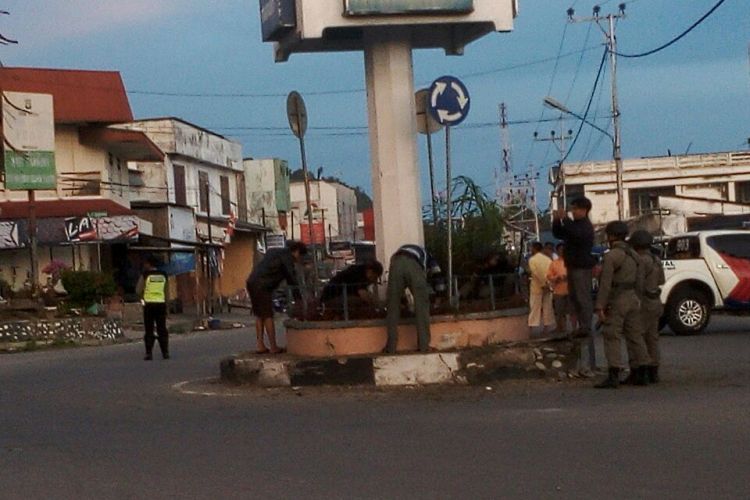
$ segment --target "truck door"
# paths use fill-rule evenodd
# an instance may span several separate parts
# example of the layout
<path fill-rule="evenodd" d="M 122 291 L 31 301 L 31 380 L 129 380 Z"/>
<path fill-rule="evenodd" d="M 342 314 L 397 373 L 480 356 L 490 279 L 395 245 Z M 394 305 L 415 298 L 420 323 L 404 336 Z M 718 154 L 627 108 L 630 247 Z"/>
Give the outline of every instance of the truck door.
<path fill-rule="evenodd" d="M 705 258 L 711 272 L 724 298 L 724 302 L 727 307 L 745 309 L 750 308 L 750 233 L 745 234 L 729 234 L 713 236 L 706 238 Z"/>

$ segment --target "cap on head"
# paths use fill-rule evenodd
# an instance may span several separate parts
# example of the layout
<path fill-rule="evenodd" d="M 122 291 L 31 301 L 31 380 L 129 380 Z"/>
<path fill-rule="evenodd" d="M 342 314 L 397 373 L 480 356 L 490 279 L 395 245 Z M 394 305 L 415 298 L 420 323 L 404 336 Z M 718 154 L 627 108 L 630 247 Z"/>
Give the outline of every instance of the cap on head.
<path fill-rule="evenodd" d="M 158 256 L 154 255 L 149 255 L 146 260 L 146 261 L 150 266 L 154 268 L 158 268 L 162 263 L 160 258 Z"/>
<path fill-rule="evenodd" d="M 631 234 L 629 241 L 633 247 L 638 248 L 647 248 L 651 246 L 653 242 L 653 238 L 651 234 L 644 230 L 637 230 Z"/>
<path fill-rule="evenodd" d="M 608 223 L 605 229 L 605 233 L 609 236 L 620 240 L 624 240 L 629 235 L 629 229 L 626 223 L 618 220 Z"/>

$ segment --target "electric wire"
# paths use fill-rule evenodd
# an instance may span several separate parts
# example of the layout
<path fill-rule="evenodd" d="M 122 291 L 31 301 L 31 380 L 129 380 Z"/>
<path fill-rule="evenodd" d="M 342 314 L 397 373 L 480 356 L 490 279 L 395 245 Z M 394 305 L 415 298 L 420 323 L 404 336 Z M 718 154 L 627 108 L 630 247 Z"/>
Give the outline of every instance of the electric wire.
<path fill-rule="evenodd" d="M 717 10 L 727 0 L 719 0 L 710 10 L 679 35 L 668 42 L 654 49 L 645 52 L 634 54 L 628 54 L 617 52 L 614 53 L 618 56 L 626 58 L 639 58 L 649 56 L 665 49 L 676 43 L 692 31 L 701 24 Z"/>

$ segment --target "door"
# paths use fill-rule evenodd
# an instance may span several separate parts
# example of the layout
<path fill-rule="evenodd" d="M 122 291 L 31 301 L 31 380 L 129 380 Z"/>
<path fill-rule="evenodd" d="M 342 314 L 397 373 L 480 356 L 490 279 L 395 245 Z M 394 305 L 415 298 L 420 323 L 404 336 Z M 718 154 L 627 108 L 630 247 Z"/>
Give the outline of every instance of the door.
<path fill-rule="evenodd" d="M 725 303 L 728 307 L 743 308 L 750 308 L 750 233 L 728 234 L 706 237 L 707 250 L 706 260 L 720 290 Z"/>

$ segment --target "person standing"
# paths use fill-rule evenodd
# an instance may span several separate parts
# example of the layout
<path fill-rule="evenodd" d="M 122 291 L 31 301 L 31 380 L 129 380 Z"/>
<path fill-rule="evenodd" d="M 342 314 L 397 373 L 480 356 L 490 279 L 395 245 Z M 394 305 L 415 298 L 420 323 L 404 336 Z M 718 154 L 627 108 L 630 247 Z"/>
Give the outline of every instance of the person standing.
<path fill-rule="evenodd" d="M 301 299 L 302 295 L 300 291 L 295 269 L 295 264 L 300 264 L 308 249 L 304 243 L 295 241 L 290 243 L 287 248 L 269 250 L 261 262 L 256 265 L 247 280 L 246 285 L 255 317 L 257 354 L 277 354 L 284 351 L 277 344 L 274 320 L 273 299 L 273 293 L 284 280 L 290 288 L 295 298 Z M 268 336 L 269 347 L 265 348 L 264 333 Z"/>
<path fill-rule="evenodd" d="M 664 310 L 660 299 L 661 287 L 665 282 L 665 277 L 661 259 L 650 250 L 653 240 L 651 234 L 643 230 L 638 230 L 631 235 L 630 244 L 641 256 L 644 275 L 642 298 L 641 316 L 645 343 L 647 348 L 651 363 L 647 368 L 649 383 L 659 383 L 660 352 L 659 345 L 659 322 Z"/>
<path fill-rule="evenodd" d="M 149 361 L 153 359 L 153 348 L 157 338 L 163 359 L 170 359 L 168 332 L 166 323 L 168 296 L 168 279 L 166 273 L 158 269 L 160 262 L 155 256 L 149 256 L 144 264 L 144 271 L 138 282 L 136 290 L 143 303 L 144 339 L 146 355 L 143 359 Z M 153 336 L 155 329 L 158 337 Z"/>
<path fill-rule="evenodd" d="M 553 305 L 556 323 L 557 333 L 560 335 L 566 335 L 568 326 L 568 320 L 570 316 L 570 306 L 567 270 L 564 260 L 564 244 L 561 243 L 556 246 L 556 252 L 559 258 L 551 262 L 547 275 L 547 279 L 552 287 L 553 295 Z"/>
<path fill-rule="evenodd" d="M 546 334 L 548 327 L 554 325 L 555 320 L 554 316 L 552 295 L 547 278 L 548 272 L 552 261 L 543 251 L 543 245 L 539 242 L 533 242 L 531 249 L 531 256 L 528 262 L 530 276 L 529 293 L 529 308 L 528 325 L 531 333 L 533 333 L 534 328 L 542 325 L 542 335 Z"/>
<path fill-rule="evenodd" d="M 603 326 L 605 354 L 609 368 L 607 378 L 594 387 L 599 388 L 617 388 L 620 382 L 618 378 L 623 367 L 621 347 L 622 336 L 628 345 L 629 363 L 634 374 L 634 384 L 639 385 L 647 385 L 647 366 L 650 362 L 648 352 L 644 341 L 641 321 L 639 292 L 643 285 L 643 275 L 640 256 L 625 241 L 628 234 L 628 227 L 622 220 L 608 223 L 605 230 L 611 250 L 604 255 L 599 289 L 595 306 L 596 313 Z"/>
<path fill-rule="evenodd" d="M 589 213 L 592 207 L 591 201 L 583 196 L 571 201 L 571 219 L 563 208 L 554 213 L 553 230 L 554 236 L 565 243 L 565 254 L 564 258 L 568 273 L 569 296 L 578 324 L 577 336 L 586 337 L 591 335 L 591 326 L 593 314 L 592 279 L 592 270 L 596 264 L 596 260 L 592 253 L 595 235 L 593 226 L 589 218 Z"/>
<path fill-rule="evenodd" d="M 387 353 L 395 353 L 397 349 L 398 337 L 398 326 L 400 319 L 401 302 L 405 289 L 409 290 L 414 300 L 418 346 L 419 352 L 428 352 L 430 343 L 430 286 L 427 276 L 440 274 L 440 268 L 423 247 L 416 245 L 408 244 L 402 246 L 395 252 L 390 261 L 386 296 L 387 310 L 387 327 L 388 337 L 386 348 Z"/>

